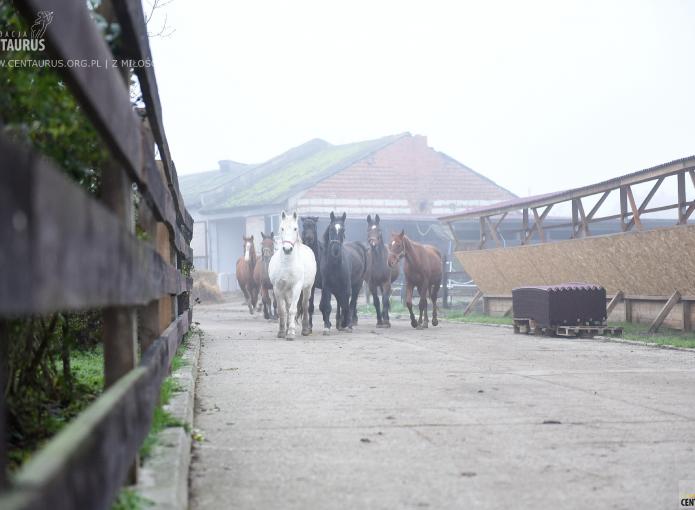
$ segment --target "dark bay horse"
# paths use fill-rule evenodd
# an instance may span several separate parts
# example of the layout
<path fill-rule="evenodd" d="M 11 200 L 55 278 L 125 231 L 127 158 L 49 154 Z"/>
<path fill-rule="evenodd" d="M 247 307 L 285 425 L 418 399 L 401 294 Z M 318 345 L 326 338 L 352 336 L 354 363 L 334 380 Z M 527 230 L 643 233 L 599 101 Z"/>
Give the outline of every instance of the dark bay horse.
<path fill-rule="evenodd" d="M 436 301 L 442 278 L 442 255 L 436 247 L 415 242 L 409 239 L 403 230 L 398 234 L 392 234 L 389 249 L 388 265 L 392 267 L 396 266 L 401 258 L 405 259 L 403 267 L 407 291 L 406 302 L 410 314 L 412 328 L 422 329 L 428 327 L 427 300 L 428 294 L 432 302 L 432 326 L 438 326 Z M 419 321 L 416 321 L 412 308 L 413 288 L 416 287 L 420 296 L 419 308 L 420 312 Z"/>
<path fill-rule="evenodd" d="M 323 247 L 318 235 L 317 226 L 319 218 L 316 216 L 301 217 L 302 229 L 302 242 L 312 250 L 315 256 L 317 264 L 317 274 L 314 285 L 312 288 L 309 300 L 309 319 L 310 329 L 313 329 L 314 296 L 316 288 L 322 289 L 321 262 L 321 254 Z"/>
<path fill-rule="evenodd" d="M 359 243 L 344 243 L 346 212 L 341 217 L 337 217 L 331 212 L 330 223 L 323 236 L 323 249 L 320 255 L 320 261 L 322 280 L 322 293 L 320 307 L 324 322 L 324 334 L 330 334 L 331 295 L 336 297 L 338 312 L 336 319 L 336 327 L 340 330 L 352 331 L 352 327 L 355 322 L 356 312 L 356 304 L 366 271 L 366 249 Z"/>
<path fill-rule="evenodd" d="M 254 272 L 257 259 L 254 244 L 254 239 L 253 235 L 249 237 L 243 236 L 243 246 L 244 254 L 236 261 L 236 278 L 245 298 L 246 303 L 249 308 L 249 312 L 253 314 L 255 309 L 258 297 L 259 289 L 254 280 Z"/>
<path fill-rule="evenodd" d="M 370 214 L 367 218 L 367 237 L 369 248 L 367 254 L 367 273 L 365 279 L 372 297 L 377 317 L 377 328 L 390 327 L 389 311 L 390 307 L 391 285 L 399 276 L 398 263 L 391 267 L 388 264 L 388 250 L 383 240 L 382 232 L 379 225 L 380 219 L 378 213 L 373 220 Z M 380 304 L 378 293 L 380 289 L 383 298 Z"/>
<path fill-rule="evenodd" d="M 272 284 L 269 277 L 268 268 L 270 260 L 275 251 L 274 233 L 272 231 L 269 236 L 261 232 L 262 239 L 261 246 L 261 259 L 260 263 L 257 262 L 253 274 L 256 287 L 260 289 L 261 299 L 265 319 L 277 319 L 277 304 Z M 272 296 L 272 309 L 271 306 L 271 294 Z"/>

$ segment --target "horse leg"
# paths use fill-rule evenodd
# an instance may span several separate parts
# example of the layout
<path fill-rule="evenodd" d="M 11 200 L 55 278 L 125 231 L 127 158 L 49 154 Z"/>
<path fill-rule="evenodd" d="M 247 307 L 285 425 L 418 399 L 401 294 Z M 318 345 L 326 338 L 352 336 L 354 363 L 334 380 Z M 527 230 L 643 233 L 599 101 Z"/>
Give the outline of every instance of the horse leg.
<path fill-rule="evenodd" d="M 314 302 L 315 286 L 312 285 L 311 291 L 308 303 L 309 319 L 309 327 L 311 331 L 313 328 L 313 320 L 314 306 Z"/>
<path fill-rule="evenodd" d="M 324 330 L 323 335 L 330 335 L 331 324 L 330 320 L 331 306 L 330 300 L 331 298 L 331 294 L 330 290 L 325 283 L 322 287 L 321 300 L 319 306 L 321 312 L 323 317 L 324 323 Z"/>
<path fill-rule="evenodd" d="M 382 316 L 382 312 L 378 295 L 378 287 L 370 283 L 370 292 L 372 296 L 373 305 L 375 309 L 377 317 L 377 327 L 381 327 L 383 324 Z"/>
<path fill-rule="evenodd" d="M 340 292 L 340 297 L 341 301 L 340 304 L 341 310 L 342 330 L 347 330 L 348 332 L 352 332 L 352 317 L 350 305 L 350 287 L 347 287 Z"/>
<path fill-rule="evenodd" d="M 270 291 L 269 289 L 269 293 L 272 293 L 272 304 L 274 309 L 273 313 L 272 318 L 276 320 L 278 319 L 278 309 L 276 296 L 273 288 Z"/>
<path fill-rule="evenodd" d="M 362 288 L 361 282 L 360 285 L 353 287 L 351 296 L 350 301 L 350 311 L 352 319 L 352 324 L 357 326 L 358 322 L 357 312 L 356 310 L 357 306 L 357 302 Z"/>
<path fill-rule="evenodd" d="M 438 314 L 437 299 L 439 290 L 441 283 L 436 281 L 432 286 L 430 292 L 430 296 L 432 303 L 433 310 L 432 313 L 432 325 L 437 327 L 438 323 Z"/>
<path fill-rule="evenodd" d="M 423 287 L 418 286 L 419 300 L 419 311 L 420 313 L 418 323 L 418 329 L 422 329 L 427 328 L 427 323 L 426 318 L 423 323 L 423 316 L 426 317 L 426 308 L 427 304 L 426 299 L 426 292 L 427 291 L 423 292 Z"/>
<path fill-rule="evenodd" d="M 279 328 L 277 338 L 285 338 L 286 334 L 286 322 L 287 310 L 285 297 L 281 294 L 278 305 L 279 319 Z"/>
<path fill-rule="evenodd" d="M 303 309 L 304 311 L 302 319 L 302 336 L 309 336 L 312 332 L 312 328 L 310 322 L 311 315 L 309 311 L 309 302 L 310 296 L 313 291 L 313 285 L 309 288 L 305 288 L 302 292 Z"/>
<path fill-rule="evenodd" d="M 255 311 L 258 299 L 258 290 L 255 286 L 255 285 L 250 288 L 251 301 L 250 312 L 253 315 Z"/>
<path fill-rule="evenodd" d="M 390 308 L 391 284 L 388 280 L 382 287 L 382 315 L 383 319 L 384 327 L 390 327 L 390 314 L 389 316 Z"/>
<path fill-rule="evenodd" d="M 250 296 L 248 291 L 245 285 L 240 285 L 240 287 L 243 293 L 245 299 L 245 303 L 249 308 L 249 312 L 253 314 L 252 309 L 250 303 Z"/>
<path fill-rule="evenodd" d="M 406 305 L 409 311 L 411 321 L 411 325 L 414 329 L 418 327 L 418 323 L 413 312 L 412 306 L 413 294 L 413 285 L 408 281 L 406 291 Z"/>
<path fill-rule="evenodd" d="M 287 339 L 291 339 L 295 337 L 296 331 L 296 325 L 297 319 L 296 319 L 298 303 L 300 299 L 302 291 L 302 281 L 295 283 L 291 290 L 289 309 L 288 320 L 288 328 Z"/>
<path fill-rule="evenodd" d="M 266 320 L 270 318 L 269 309 L 269 302 L 270 300 L 268 295 L 268 291 L 269 290 L 262 286 L 261 291 L 261 300 L 263 312 L 264 319 L 266 319 Z"/>

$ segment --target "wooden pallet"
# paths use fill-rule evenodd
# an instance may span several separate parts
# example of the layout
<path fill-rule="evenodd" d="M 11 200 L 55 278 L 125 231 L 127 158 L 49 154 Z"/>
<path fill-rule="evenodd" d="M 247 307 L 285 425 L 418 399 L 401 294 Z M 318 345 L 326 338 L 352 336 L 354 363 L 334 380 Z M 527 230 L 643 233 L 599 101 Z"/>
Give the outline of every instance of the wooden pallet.
<path fill-rule="evenodd" d="M 604 325 L 594 326 L 579 325 L 573 326 L 564 326 L 540 327 L 535 320 L 524 318 L 513 318 L 514 334 L 525 334 L 572 337 L 579 337 L 592 338 L 598 335 L 622 336 L 623 331 L 623 327 L 613 327 Z"/>

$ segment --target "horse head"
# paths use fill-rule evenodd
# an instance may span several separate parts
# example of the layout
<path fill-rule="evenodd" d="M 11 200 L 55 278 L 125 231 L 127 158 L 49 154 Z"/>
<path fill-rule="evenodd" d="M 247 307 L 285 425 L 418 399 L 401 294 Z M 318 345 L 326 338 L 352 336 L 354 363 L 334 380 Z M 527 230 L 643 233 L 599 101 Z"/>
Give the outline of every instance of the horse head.
<path fill-rule="evenodd" d="M 342 249 L 345 236 L 345 229 L 346 213 L 344 212 L 341 217 L 336 217 L 332 211 L 330 217 L 330 223 L 324 235 L 324 243 L 326 247 L 328 255 L 333 258 L 340 258 L 342 254 Z"/>
<path fill-rule="evenodd" d="M 373 221 L 371 215 L 367 215 L 368 228 L 367 235 L 367 239 L 370 249 L 374 250 L 379 246 L 383 244 L 383 237 L 382 232 L 379 225 L 380 221 L 379 215 L 377 213 Z"/>
<path fill-rule="evenodd" d="M 318 216 L 304 216 L 300 218 L 302 223 L 302 242 L 308 246 L 314 247 L 318 239 L 317 226 L 318 220 L 319 220 Z"/>
<path fill-rule="evenodd" d="M 404 229 L 399 233 L 391 233 L 391 242 L 389 246 L 389 250 L 388 263 L 389 267 L 393 267 L 398 264 L 401 258 L 405 257 L 405 233 Z"/>
<path fill-rule="evenodd" d="M 275 251 L 274 233 L 272 232 L 268 235 L 262 232 L 261 233 L 262 238 L 261 247 L 261 252 L 262 260 L 266 262 L 270 260 Z"/>
<path fill-rule="evenodd" d="M 280 230 L 280 238 L 283 252 L 287 255 L 291 254 L 297 242 L 301 242 L 299 234 L 298 223 L 298 216 L 296 210 L 292 215 L 288 215 L 283 209 L 281 217 Z"/>
<path fill-rule="evenodd" d="M 255 253 L 254 242 L 254 236 L 252 235 L 249 237 L 243 236 L 243 242 L 244 260 L 248 262 L 252 257 L 252 253 Z"/>

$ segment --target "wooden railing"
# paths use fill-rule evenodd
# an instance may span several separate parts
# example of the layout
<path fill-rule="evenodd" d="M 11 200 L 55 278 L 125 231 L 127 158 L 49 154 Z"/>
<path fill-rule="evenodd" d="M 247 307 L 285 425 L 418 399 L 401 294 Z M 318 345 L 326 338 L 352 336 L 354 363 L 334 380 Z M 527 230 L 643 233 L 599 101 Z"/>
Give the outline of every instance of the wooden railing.
<path fill-rule="evenodd" d="M 135 111 L 121 69 L 110 67 L 65 67 L 60 70 L 62 77 L 84 112 L 99 132 L 112 158 L 102 170 L 102 193 L 99 199 L 91 196 L 57 169 L 54 163 L 0 135 L 0 345 L 7 342 L 3 320 L 73 310 L 102 309 L 105 392 L 22 467 L 12 479 L 7 479 L 5 431 L 2 396 L 0 391 L 0 488 L 1 509 L 37 508 L 108 508 L 125 482 L 136 478 L 138 450 L 148 432 L 163 379 L 167 374 L 178 345 L 192 322 L 188 296 L 192 282 L 186 273 L 192 259 L 190 245 L 193 221 L 183 204 L 162 121 L 162 113 L 152 66 L 135 67 L 145 105 L 144 110 Z M 54 59 L 111 62 L 116 58 L 151 61 L 145 21 L 139 0 L 115 1 L 112 14 L 122 30 L 118 56 L 112 54 L 92 19 L 84 0 L 15 0 L 15 5 L 26 20 L 34 20 L 39 11 L 55 11 L 45 35 L 47 50 Z M 135 236 L 133 183 L 141 196 L 136 221 L 148 233 L 146 241 Z M 155 144 L 162 162 L 154 159 Z"/>

